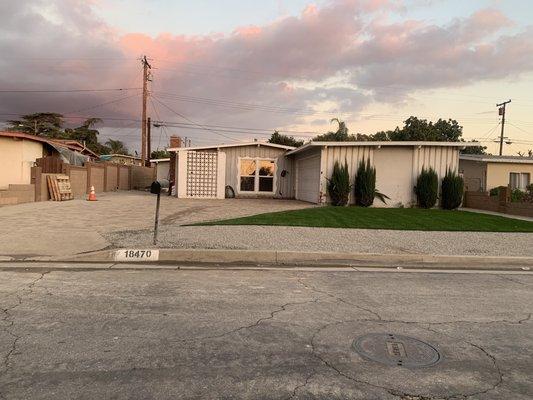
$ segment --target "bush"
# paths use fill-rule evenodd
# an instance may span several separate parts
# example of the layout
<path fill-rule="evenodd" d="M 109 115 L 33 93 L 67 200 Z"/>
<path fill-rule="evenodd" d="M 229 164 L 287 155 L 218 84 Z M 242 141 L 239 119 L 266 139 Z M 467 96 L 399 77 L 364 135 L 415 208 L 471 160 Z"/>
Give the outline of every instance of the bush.
<path fill-rule="evenodd" d="M 515 189 L 510 192 L 510 201 L 513 202 L 521 202 L 525 200 L 526 196 L 526 192 L 524 192 L 519 189 Z"/>
<path fill-rule="evenodd" d="M 457 208 L 461 205 L 463 196 L 464 188 L 464 181 L 462 177 L 458 175 L 453 171 L 447 170 L 446 174 L 442 181 L 441 194 L 441 208 L 448 210 L 452 210 Z"/>
<path fill-rule="evenodd" d="M 495 188 L 490 189 L 489 194 L 491 196 L 499 196 L 499 187 L 495 187 Z"/>
<path fill-rule="evenodd" d="M 351 189 L 349 174 L 348 168 L 346 160 L 343 167 L 337 162 L 335 162 L 331 179 L 328 179 L 328 184 L 327 189 L 333 206 L 345 206 L 348 202 L 348 200 Z"/>
<path fill-rule="evenodd" d="M 417 183 L 414 189 L 417 197 L 417 203 L 419 207 L 428 209 L 434 207 L 437 201 L 438 195 L 438 177 L 435 171 L 430 167 L 427 171 L 424 167 L 417 179 Z"/>
<path fill-rule="evenodd" d="M 376 180 L 376 172 L 375 168 L 371 166 L 369 158 L 367 161 L 361 160 L 357 169 L 354 187 L 355 188 L 354 192 L 356 205 L 364 207 L 368 207 L 372 205 L 376 197 L 380 199 L 384 203 L 386 203 L 385 199 L 389 199 L 390 198 L 380 192 L 375 188 Z"/>

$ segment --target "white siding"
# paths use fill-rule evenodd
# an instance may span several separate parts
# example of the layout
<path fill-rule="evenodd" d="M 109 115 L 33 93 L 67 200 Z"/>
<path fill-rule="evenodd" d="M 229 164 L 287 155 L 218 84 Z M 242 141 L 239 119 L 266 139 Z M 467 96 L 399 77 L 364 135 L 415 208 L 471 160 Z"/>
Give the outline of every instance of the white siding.
<path fill-rule="evenodd" d="M 305 158 L 298 159 L 296 162 L 296 199 L 316 203 L 320 200 L 319 190 L 320 174 L 320 164 L 321 166 L 320 154 L 316 154 Z"/>
<path fill-rule="evenodd" d="M 226 153 L 226 184 L 231 186 L 239 197 L 251 196 L 254 197 L 260 196 L 273 197 L 273 194 L 265 194 L 255 193 L 250 195 L 238 193 L 239 181 L 239 157 L 255 157 L 275 159 L 276 163 L 275 184 L 275 193 L 274 197 L 283 198 L 294 198 L 294 182 L 292 160 L 285 156 L 286 150 L 284 149 L 254 145 L 236 147 L 220 148 L 220 151 Z M 281 170 L 286 170 L 287 174 L 283 178 L 281 175 Z"/>

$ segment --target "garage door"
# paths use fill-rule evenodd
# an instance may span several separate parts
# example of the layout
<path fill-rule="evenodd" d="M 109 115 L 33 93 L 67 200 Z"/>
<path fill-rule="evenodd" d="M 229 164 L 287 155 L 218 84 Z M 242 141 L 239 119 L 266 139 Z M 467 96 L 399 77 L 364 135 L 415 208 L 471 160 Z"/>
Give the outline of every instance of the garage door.
<path fill-rule="evenodd" d="M 314 203 L 318 203 L 319 199 L 320 166 L 320 155 L 315 156 L 296 161 L 297 175 L 297 184 L 296 197 L 297 199 Z"/>

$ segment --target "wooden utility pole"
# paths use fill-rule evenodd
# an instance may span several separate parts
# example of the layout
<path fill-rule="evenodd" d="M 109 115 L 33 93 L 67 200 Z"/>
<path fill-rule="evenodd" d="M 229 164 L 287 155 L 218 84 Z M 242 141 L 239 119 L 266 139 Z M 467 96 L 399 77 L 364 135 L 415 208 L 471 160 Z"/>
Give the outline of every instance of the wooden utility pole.
<path fill-rule="evenodd" d="M 501 128 L 500 142 L 499 151 L 499 155 L 502 156 L 503 151 L 504 135 L 505 117 L 506 109 L 506 105 L 512 102 L 509 100 L 507 101 L 496 105 L 499 109 L 499 113 L 502 117 Z"/>
<path fill-rule="evenodd" d="M 142 111 L 141 134 L 141 153 L 142 165 L 146 165 L 147 155 L 147 107 L 148 89 L 149 73 L 149 69 L 151 69 L 151 66 L 148 62 L 145 55 L 141 60 L 143 67 L 143 82 L 142 105 Z"/>
<path fill-rule="evenodd" d="M 147 119 L 147 128 L 146 126 L 147 132 L 147 146 L 146 144 L 147 150 L 147 159 L 146 166 L 150 166 L 151 150 L 151 119 L 149 116 Z"/>

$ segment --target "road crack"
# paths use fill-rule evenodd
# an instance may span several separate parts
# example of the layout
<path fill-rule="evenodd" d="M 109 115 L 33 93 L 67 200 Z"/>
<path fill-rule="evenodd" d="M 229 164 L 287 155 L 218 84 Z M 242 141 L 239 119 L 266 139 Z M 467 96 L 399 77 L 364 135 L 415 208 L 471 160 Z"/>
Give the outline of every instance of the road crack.
<path fill-rule="evenodd" d="M 41 272 L 40 276 L 28 284 L 27 287 L 22 295 L 16 294 L 17 300 L 16 304 L 11 307 L 1 309 L 4 315 L 1 321 L 8 324 L 4 327 L 2 329 L 13 338 L 9 351 L 4 355 L 3 360 L 3 372 L 7 372 L 10 367 L 10 361 L 11 357 L 16 351 L 18 342 L 22 336 L 14 332 L 13 329 L 15 322 L 14 317 L 11 312 L 22 304 L 24 298 L 32 294 L 36 284 L 43 279 L 45 275 L 51 271 L 46 271 L 42 273 Z"/>

